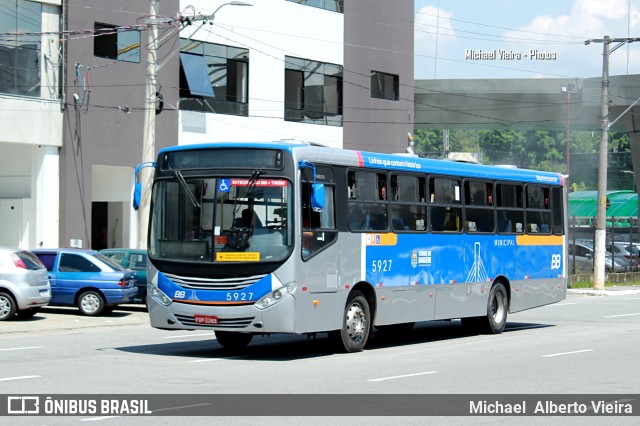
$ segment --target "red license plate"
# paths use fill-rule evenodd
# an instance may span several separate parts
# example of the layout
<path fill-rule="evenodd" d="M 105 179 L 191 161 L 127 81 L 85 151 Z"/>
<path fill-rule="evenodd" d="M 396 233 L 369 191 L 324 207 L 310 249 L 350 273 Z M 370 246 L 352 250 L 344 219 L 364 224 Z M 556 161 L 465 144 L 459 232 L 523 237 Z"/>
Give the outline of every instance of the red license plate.
<path fill-rule="evenodd" d="M 218 324 L 218 317 L 216 316 L 204 315 L 194 315 L 194 319 L 196 324 Z"/>

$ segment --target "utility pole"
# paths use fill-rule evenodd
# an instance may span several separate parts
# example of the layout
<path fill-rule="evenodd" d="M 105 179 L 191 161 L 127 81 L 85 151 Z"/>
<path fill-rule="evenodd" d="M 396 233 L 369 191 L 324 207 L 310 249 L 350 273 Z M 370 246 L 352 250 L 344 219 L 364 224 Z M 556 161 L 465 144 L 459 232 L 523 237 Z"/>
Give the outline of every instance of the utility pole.
<path fill-rule="evenodd" d="M 157 54 L 158 46 L 163 44 L 172 34 L 165 35 L 162 39 L 158 41 L 158 23 L 168 21 L 164 19 L 158 19 L 158 8 L 159 0 L 149 0 L 150 4 L 149 17 L 146 22 L 149 31 L 147 51 L 147 70 L 145 94 L 145 109 L 143 137 L 142 164 L 151 164 L 155 161 L 156 115 L 157 98 L 156 94 L 157 80 L 157 72 L 172 55 L 166 56 L 162 65 L 157 62 Z M 138 235 L 137 248 L 147 249 L 147 244 L 153 171 L 151 167 L 140 167 L 139 172 L 139 181 L 141 185 L 141 193 L 138 211 Z M 215 13 L 223 7 L 228 5 L 237 6 L 251 6 L 253 4 L 237 0 L 233 0 L 219 6 L 211 15 L 198 15 L 181 22 L 182 25 L 178 31 L 196 21 L 208 22 L 213 23 Z"/>
<path fill-rule="evenodd" d="M 609 60 L 610 54 L 626 43 L 630 43 L 636 41 L 640 41 L 640 38 L 619 38 L 611 39 L 610 36 L 606 36 L 602 39 L 593 39 L 584 41 L 585 45 L 592 43 L 603 43 L 603 63 L 601 109 L 601 137 L 599 145 L 599 162 L 597 196 L 597 208 L 596 229 L 594 245 L 594 275 L 593 277 L 595 290 L 604 290 L 605 286 L 605 266 L 606 244 L 606 203 L 608 159 L 608 132 L 610 127 L 609 120 L 609 101 L 608 97 L 609 73 Z M 610 48 L 611 42 L 618 43 L 615 47 Z"/>
<path fill-rule="evenodd" d="M 595 247 L 594 264 L 594 289 L 599 290 L 604 290 L 605 286 L 605 264 L 606 242 L 606 213 L 608 156 L 608 118 L 609 112 L 608 89 L 608 80 L 610 45 L 611 41 L 609 36 L 605 36 L 603 42 L 603 63 L 602 84 L 601 107 L 601 136 L 599 146 L 599 162 L 597 196 L 597 210 L 596 229 L 594 247 Z"/>
<path fill-rule="evenodd" d="M 145 108 L 143 136 L 143 140 L 142 163 L 149 163 L 155 161 L 156 93 L 157 65 L 157 38 L 158 34 L 157 21 L 158 6 L 159 0 L 150 0 L 150 8 L 149 17 L 147 21 L 149 30 L 148 38 L 147 57 L 147 81 L 145 91 Z M 138 211 L 138 237 L 137 248 L 147 249 L 148 224 L 149 222 L 151 187 L 152 183 L 152 169 L 148 167 L 144 167 L 139 170 L 140 175 L 141 191 L 140 205 Z"/>

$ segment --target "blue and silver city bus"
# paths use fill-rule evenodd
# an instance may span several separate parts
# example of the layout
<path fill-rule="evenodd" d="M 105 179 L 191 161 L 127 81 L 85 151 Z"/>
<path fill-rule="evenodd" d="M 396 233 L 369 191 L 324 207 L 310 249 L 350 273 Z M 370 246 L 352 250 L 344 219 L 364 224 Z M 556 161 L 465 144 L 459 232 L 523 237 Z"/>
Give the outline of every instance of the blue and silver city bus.
<path fill-rule="evenodd" d="M 155 166 L 148 239 L 149 270 L 148 303 L 151 325 L 160 329 L 213 329 L 221 346 L 237 349 L 248 345 L 253 335 L 279 333 L 309 334 L 327 332 L 340 351 L 353 352 L 363 350 L 373 329 L 407 329 L 419 321 L 461 318 L 462 324 L 480 332 L 502 333 L 509 313 L 562 301 L 566 295 L 567 274 L 566 233 L 566 189 L 561 174 L 314 146 L 306 143 L 281 141 L 270 143 L 218 143 L 171 147 L 160 151 Z"/>

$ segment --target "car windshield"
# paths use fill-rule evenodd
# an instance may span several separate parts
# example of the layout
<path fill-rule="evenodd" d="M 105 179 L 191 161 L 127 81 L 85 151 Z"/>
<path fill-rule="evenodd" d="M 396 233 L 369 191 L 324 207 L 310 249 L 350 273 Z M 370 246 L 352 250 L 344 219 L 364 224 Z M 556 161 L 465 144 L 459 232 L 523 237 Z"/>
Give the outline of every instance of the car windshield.
<path fill-rule="evenodd" d="M 116 271 L 122 271 L 126 270 L 123 267 L 116 263 L 108 257 L 101 253 L 98 253 L 94 255 L 94 256 L 101 261 Z"/>
<path fill-rule="evenodd" d="M 283 260 L 292 251 L 291 218 L 291 185 L 288 180 L 277 178 L 261 178 L 258 172 L 245 178 L 194 178 L 184 177 L 177 171 L 174 179 L 167 179 L 155 182 L 153 192 L 149 248 L 149 255 L 154 258 L 203 262 L 257 262 Z"/>

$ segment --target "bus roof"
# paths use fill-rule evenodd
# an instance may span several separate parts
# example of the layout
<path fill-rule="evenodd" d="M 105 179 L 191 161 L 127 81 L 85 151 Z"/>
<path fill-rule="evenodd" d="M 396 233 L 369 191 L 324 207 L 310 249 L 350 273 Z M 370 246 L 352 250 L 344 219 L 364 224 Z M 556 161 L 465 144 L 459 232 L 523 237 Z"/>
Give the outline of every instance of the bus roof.
<path fill-rule="evenodd" d="M 307 142 L 292 140 L 269 142 L 221 142 L 175 146 L 162 149 L 158 154 L 175 151 L 227 148 L 281 149 L 296 155 L 297 159 L 309 161 L 347 166 L 426 173 L 464 177 L 556 185 L 564 185 L 564 180 L 561 174 L 557 173 L 526 169 L 510 168 L 444 160 L 422 158 L 398 154 L 388 154 L 324 147 L 313 145 Z"/>

